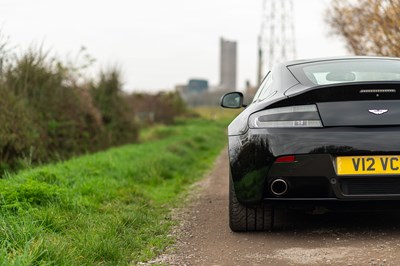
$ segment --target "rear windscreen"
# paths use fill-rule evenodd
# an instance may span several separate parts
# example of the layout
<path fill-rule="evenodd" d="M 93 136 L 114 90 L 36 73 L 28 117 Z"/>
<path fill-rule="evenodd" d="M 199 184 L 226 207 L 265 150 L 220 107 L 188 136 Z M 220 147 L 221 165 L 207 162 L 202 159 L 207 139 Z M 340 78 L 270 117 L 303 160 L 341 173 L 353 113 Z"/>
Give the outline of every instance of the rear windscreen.
<path fill-rule="evenodd" d="M 289 66 L 287 67 L 302 84 L 311 86 L 320 85 L 327 85 L 341 83 L 384 81 L 400 81 L 400 60 L 390 59 L 358 59 L 354 60 L 347 59 L 343 60 L 339 60 L 323 61 L 311 63 L 306 63 Z"/>

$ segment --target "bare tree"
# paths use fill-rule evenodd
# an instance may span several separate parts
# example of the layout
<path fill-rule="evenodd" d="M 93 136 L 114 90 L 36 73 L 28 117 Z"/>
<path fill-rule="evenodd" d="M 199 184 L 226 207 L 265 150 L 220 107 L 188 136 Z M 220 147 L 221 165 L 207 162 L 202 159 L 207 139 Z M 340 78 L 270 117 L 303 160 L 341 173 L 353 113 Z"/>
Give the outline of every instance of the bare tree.
<path fill-rule="evenodd" d="M 343 37 L 346 42 L 348 49 L 357 55 L 371 55 L 394 56 L 400 56 L 400 0 L 332 0 L 332 6 L 327 12 L 326 20 L 336 34 Z"/>

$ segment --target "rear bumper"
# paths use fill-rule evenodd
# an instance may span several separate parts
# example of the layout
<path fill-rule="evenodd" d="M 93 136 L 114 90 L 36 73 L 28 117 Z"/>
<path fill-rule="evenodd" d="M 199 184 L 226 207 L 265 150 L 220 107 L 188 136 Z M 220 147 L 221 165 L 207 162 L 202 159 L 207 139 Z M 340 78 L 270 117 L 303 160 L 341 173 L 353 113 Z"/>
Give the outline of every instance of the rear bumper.
<path fill-rule="evenodd" d="M 388 154 L 395 155 L 400 154 L 400 127 L 364 128 L 337 127 L 337 128 L 303 129 L 277 129 L 271 130 L 265 129 L 249 130 L 245 135 L 229 137 L 229 146 L 230 166 L 235 189 L 239 201 L 245 204 L 257 203 L 261 201 L 292 202 L 306 201 L 315 202 L 341 201 L 345 202 L 352 201 L 377 201 L 400 200 L 400 176 L 338 176 L 336 172 L 335 156 L 364 155 L 383 155 Z M 270 183 L 277 178 L 281 178 L 287 181 L 289 189 L 285 195 L 275 196 L 270 189 Z M 290 163 L 274 163 L 276 158 L 284 155 L 296 155 L 296 162 Z"/>
<path fill-rule="evenodd" d="M 267 186 L 264 194 L 264 198 L 272 198 L 277 199 L 269 189 L 271 182 L 277 178 L 285 179 L 288 184 L 288 192 L 280 198 L 307 199 L 319 200 L 324 199 L 351 200 L 378 200 L 382 199 L 389 200 L 400 200 L 400 176 L 382 176 L 378 175 L 368 176 L 340 176 L 336 174 L 335 156 L 326 154 L 314 154 L 310 155 L 296 155 L 296 162 L 290 163 L 273 163 L 268 173 L 266 182 Z"/>

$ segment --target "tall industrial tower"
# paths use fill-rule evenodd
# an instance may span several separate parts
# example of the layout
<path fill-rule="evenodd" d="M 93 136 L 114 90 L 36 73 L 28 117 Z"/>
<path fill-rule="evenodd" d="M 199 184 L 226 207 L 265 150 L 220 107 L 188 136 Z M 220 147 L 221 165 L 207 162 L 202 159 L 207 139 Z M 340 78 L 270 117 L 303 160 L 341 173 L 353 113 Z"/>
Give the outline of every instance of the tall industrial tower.
<path fill-rule="evenodd" d="M 222 38 L 220 40 L 220 85 L 221 89 L 228 90 L 236 90 L 237 74 L 237 43 L 234 41 L 229 41 Z"/>
<path fill-rule="evenodd" d="M 294 11 L 293 0 L 263 0 L 262 15 L 262 22 L 258 42 L 259 49 L 258 76 L 259 83 L 270 68 L 278 62 L 289 60 L 294 60 L 296 57 L 295 34 L 294 27 Z"/>

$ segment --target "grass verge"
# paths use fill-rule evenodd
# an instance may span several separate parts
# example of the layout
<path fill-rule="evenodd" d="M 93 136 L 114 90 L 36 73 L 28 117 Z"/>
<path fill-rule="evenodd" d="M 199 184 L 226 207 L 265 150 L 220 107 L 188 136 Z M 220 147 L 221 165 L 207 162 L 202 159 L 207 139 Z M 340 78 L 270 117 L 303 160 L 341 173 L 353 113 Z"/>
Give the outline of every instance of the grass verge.
<path fill-rule="evenodd" d="M 202 106 L 198 107 L 195 107 L 191 109 L 193 112 L 204 118 L 214 120 L 223 120 L 227 122 L 231 121 L 233 117 L 237 116 L 239 113 L 243 111 L 243 109 L 242 108 L 238 109 L 227 109 L 215 106 L 216 107 L 206 106 Z"/>
<path fill-rule="evenodd" d="M 125 265 L 150 259 L 164 250 L 174 240 L 167 235 L 172 222 L 169 218 L 169 209 L 175 205 L 189 185 L 200 178 L 210 166 L 226 143 L 224 131 L 227 122 L 198 119 L 179 123 L 172 127 L 162 127 L 159 138 L 152 136 L 147 142 L 136 145 L 129 145 L 55 164 L 24 171 L 0 180 L 0 265 Z"/>

